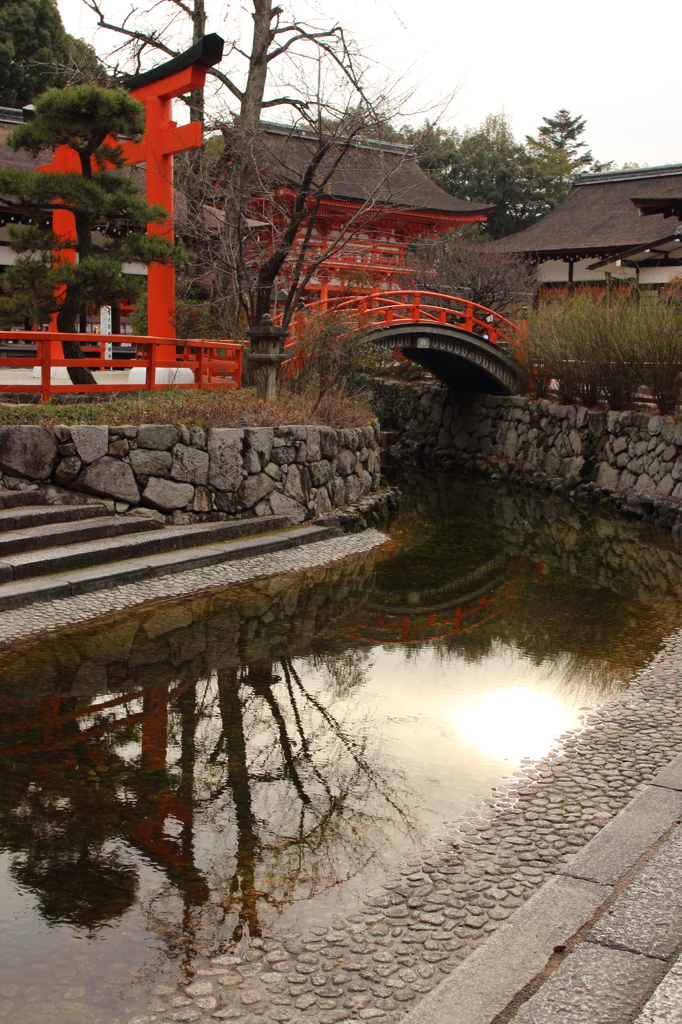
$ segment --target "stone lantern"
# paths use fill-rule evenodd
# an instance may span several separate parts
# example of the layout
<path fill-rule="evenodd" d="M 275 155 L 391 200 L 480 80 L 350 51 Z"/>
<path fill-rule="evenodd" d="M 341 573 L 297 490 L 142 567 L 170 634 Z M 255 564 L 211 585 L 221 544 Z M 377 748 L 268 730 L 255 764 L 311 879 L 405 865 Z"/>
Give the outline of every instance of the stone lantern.
<path fill-rule="evenodd" d="M 250 340 L 249 362 L 255 369 L 257 396 L 271 402 L 276 401 L 276 389 L 277 367 L 289 357 L 283 351 L 285 338 L 289 335 L 285 328 L 273 326 L 270 314 L 265 314 L 258 325 L 247 330 L 246 332 Z"/>

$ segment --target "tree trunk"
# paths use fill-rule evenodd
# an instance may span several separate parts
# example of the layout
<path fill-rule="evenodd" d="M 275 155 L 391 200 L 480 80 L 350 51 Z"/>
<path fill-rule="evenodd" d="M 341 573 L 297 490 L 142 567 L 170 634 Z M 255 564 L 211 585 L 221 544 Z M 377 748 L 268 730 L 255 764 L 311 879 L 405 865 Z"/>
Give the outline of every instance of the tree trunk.
<path fill-rule="evenodd" d="M 75 329 L 75 322 L 80 313 L 81 302 L 74 302 L 72 297 L 67 294 L 57 317 L 57 327 L 60 332 L 73 333 Z M 91 371 L 86 367 L 70 367 L 67 370 L 71 382 L 76 385 L 93 385 L 97 383 Z M 86 358 L 79 341 L 73 340 L 63 340 L 62 345 L 65 359 L 77 359 L 81 360 Z"/>
<path fill-rule="evenodd" d="M 194 5 L 192 10 L 193 34 L 193 43 L 197 42 L 205 35 L 206 23 L 205 0 L 194 0 Z M 204 89 L 202 88 L 190 94 L 189 101 L 190 121 L 199 121 L 203 126 L 204 120 Z"/>

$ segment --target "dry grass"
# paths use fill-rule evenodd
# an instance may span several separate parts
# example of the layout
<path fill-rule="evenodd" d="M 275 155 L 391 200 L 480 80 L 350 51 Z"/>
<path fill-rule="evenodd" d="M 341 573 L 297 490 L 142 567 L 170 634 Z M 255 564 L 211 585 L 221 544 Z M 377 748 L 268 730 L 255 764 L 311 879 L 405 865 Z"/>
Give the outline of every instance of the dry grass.
<path fill-rule="evenodd" d="M 682 378 L 682 317 L 676 305 L 664 299 L 653 303 L 641 303 L 635 293 L 631 296 L 602 294 L 579 294 L 567 300 L 542 307 L 530 317 L 526 336 L 527 356 L 531 379 L 537 393 L 543 394 L 550 380 L 554 381 L 561 400 L 593 406 L 604 401 L 613 409 L 631 409 L 641 388 L 648 390 L 662 414 L 673 413 L 679 401 Z"/>
<path fill-rule="evenodd" d="M 289 424 L 324 425 L 336 428 L 366 426 L 375 418 L 368 404 L 361 400 L 351 400 L 329 393 L 319 402 L 317 394 L 296 394 L 282 388 L 280 400 L 271 404 L 257 398 L 252 388 L 240 391 L 169 391 L 153 393 L 139 392 L 124 394 L 115 401 L 86 405 L 64 406 L 46 405 L 0 406 L 0 425 L 19 424 L 109 424 L 180 423 L 205 427 L 274 426 Z"/>

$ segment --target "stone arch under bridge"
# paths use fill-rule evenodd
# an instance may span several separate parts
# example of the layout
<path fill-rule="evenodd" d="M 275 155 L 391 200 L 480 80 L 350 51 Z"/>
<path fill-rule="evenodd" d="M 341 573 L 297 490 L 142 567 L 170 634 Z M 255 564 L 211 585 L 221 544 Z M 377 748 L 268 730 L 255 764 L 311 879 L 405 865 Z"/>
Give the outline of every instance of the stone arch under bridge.
<path fill-rule="evenodd" d="M 296 335 L 307 312 L 323 311 L 356 312 L 367 325 L 369 338 L 377 347 L 400 352 L 407 358 L 421 365 L 453 390 L 504 395 L 516 394 L 522 389 L 523 367 L 517 356 L 520 350 L 519 330 L 515 324 L 494 311 L 468 300 L 433 292 L 413 291 L 372 292 L 350 298 L 308 304 L 292 321 L 290 342 L 284 349 L 292 353 L 284 373 L 296 373 L 301 366 L 301 357 L 296 351 Z"/>

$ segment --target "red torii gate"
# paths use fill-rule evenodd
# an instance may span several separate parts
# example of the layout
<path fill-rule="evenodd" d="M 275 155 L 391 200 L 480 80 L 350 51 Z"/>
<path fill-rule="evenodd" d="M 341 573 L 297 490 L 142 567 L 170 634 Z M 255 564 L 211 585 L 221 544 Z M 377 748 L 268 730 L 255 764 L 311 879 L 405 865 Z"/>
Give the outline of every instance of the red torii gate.
<path fill-rule="evenodd" d="M 174 238 L 173 154 L 202 147 L 202 124 L 195 121 L 179 127 L 172 119 L 172 99 L 189 93 L 204 86 L 207 68 L 221 62 L 224 42 L 217 34 L 208 34 L 184 53 L 152 70 L 129 79 L 125 84 L 133 97 L 143 103 L 145 108 L 145 134 L 140 142 L 106 140 L 111 145 L 121 145 L 126 165 L 146 163 L 146 196 L 149 203 L 162 205 L 169 214 L 164 223 L 148 224 L 147 234 L 164 236 L 172 242 Z M 171 338 L 175 337 L 175 268 L 153 262 L 148 268 L 148 335 Z M 52 163 L 37 167 L 44 173 L 80 173 L 80 164 L 77 153 L 66 144 L 55 149 Z M 53 210 L 53 233 L 63 238 L 76 241 L 75 217 L 68 210 Z M 54 257 L 63 262 L 76 262 L 76 252 L 70 249 L 61 251 Z M 174 346 L 159 346 L 159 359 L 176 359 Z M 64 358 L 61 341 L 53 340 L 51 346 L 52 359 Z M 57 331 L 55 314 L 51 328 Z"/>

